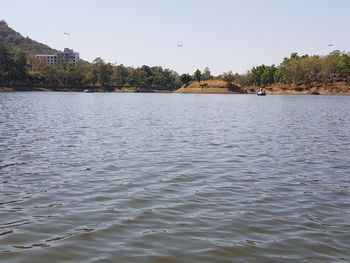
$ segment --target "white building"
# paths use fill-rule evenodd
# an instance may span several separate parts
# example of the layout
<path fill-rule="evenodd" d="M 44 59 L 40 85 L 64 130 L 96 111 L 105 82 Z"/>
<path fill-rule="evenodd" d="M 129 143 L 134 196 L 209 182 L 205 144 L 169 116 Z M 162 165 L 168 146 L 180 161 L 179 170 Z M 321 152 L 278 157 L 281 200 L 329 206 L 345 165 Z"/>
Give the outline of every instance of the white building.
<path fill-rule="evenodd" d="M 40 59 L 46 63 L 48 65 L 63 64 L 67 64 L 75 66 L 79 61 L 79 54 L 78 52 L 74 52 L 74 50 L 72 49 L 65 48 L 63 52 L 60 51 L 55 54 L 47 55 L 48 54 L 42 55 L 36 55 L 36 58 Z"/>
<path fill-rule="evenodd" d="M 52 65 L 57 64 L 57 55 L 36 55 L 36 58 L 40 59 L 46 63 L 48 65 Z"/>

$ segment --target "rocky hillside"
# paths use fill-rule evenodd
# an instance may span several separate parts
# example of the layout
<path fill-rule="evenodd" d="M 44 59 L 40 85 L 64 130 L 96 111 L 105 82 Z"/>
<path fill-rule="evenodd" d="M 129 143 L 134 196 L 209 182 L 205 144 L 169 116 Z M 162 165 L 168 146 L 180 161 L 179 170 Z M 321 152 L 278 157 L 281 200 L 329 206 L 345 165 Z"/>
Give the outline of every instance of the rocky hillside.
<path fill-rule="evenodd" d="M 55 50 L 46 45 L 33 40 L 31 38 L 22 36 L 22 35 L 14 30 L 10 27 L 8 26 L 6 22 L 2 20 L 1 22 L 0 20 L 0 44 L 3 44 L 17 51 L 22 51 L 27 53 L 36 54 L 51 54 L 55 52 Z"/>

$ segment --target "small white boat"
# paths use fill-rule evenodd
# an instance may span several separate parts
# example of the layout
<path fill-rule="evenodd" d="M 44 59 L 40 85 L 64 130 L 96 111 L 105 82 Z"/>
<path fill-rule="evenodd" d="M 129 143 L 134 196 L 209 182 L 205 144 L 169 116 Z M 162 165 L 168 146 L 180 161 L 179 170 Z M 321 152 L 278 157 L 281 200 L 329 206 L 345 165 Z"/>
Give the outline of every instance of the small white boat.
<path fill-rule="evenodd" d="M 262 90 L 264 89 L 260 88 L 259 92 L 256 94 L 259 96 L 265 96 L 266 95 L 265 91 Z"/>
<path fill-rule="evenodd" d="M 84 89 L 83 92 L 86 93 L 94 93 L 94 91 L 90 89 Z"/>

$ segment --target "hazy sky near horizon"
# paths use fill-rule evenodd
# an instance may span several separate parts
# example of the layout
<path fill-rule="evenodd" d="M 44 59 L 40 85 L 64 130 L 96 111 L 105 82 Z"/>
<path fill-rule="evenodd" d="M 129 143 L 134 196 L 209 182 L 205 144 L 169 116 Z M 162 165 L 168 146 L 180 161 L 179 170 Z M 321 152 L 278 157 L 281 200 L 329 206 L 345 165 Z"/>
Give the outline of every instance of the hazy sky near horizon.
<path fill-rule="evenodd" d="M 350 51 L 350 16 L 350 0 L 113 0 L 47 0 L 0 0 L 0 20 L 4 19 L 12 28 L 26 36 L 60 50 L 66 47 L 73 48 L 80 53 L 81 58 L 91 61 L 97 57 L 102 57 L 105 61 L 129 66 L 156 65 L 173 69 L 181 73 L 187 72 L 192 73 L 198 68 L 209 67 L 214 75 L 231 70 L 235 72 L 244 73 L 254 65 L 265 64 L 279 64 L 282 59 L 293 52 L 324 55 L 335 49 Z M 184 47 L 176 47 L 179 43 Z M 63 34 L 69 32 L 69 37 Z M 328 47 L 332 43 L 334 47 Z"/>

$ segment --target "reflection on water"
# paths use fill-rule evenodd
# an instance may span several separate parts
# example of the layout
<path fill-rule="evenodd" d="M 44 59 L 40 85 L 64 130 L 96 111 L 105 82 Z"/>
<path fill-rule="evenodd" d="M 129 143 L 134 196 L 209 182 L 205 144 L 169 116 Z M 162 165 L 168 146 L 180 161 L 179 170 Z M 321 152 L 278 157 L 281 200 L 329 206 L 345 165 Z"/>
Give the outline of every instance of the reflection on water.
<path fill-rule="evenodd" d="M 350 262 L 350 105 L 348 97 L 299 96 L 268 96 L 264 98 L 251 95 L 126 94 L 33 93 L 2 93 L 0 97 L 0 262 L 9 262 L 166 262 Z"/>

